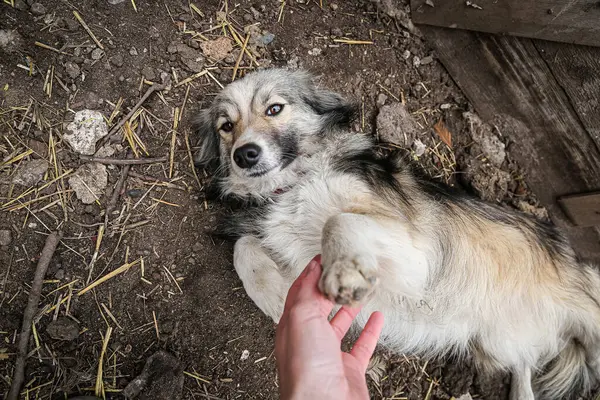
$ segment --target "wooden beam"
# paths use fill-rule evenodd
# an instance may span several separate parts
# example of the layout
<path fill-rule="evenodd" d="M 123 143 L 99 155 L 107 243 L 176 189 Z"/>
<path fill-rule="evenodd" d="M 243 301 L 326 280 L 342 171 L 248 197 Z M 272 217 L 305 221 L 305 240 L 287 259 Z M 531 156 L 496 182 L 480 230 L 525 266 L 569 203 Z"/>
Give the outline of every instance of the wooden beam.
<path fill-rule="evenodd" d="M 594 228 L 580 228 L 573 225 L 558 204 L 557 199 L 564 195 L 600 190 L 600 152 L 573 109 L 565 92 L 554 78 L 548 66 L 531 40 L 520 38 L 424 26 L 420 26 L 422 31 L 455 81 L 469 99 L 482 118 L 494 124 L 509 141 L 508 149 L 511 155 L 526 172 L 525 180 L 544 206 L 548 208 L 552 219 L 569 237 L 575 250 L 584 259 L 600 262 L 600 232 Z"/>
<path fill-rule="evenodd" d="M 536 0 L 532 1 L 516 0 L 473 0 L 469 1 L 461 0 L 411 0 L 412 18 L 414 23 L 445 27 L 541 39 L 594 46 L 600 46 L 600 3 L 596 0 Z"/>
<path fill-rule="evenodd" d="M 600 192 L 576 195 L 566 196 L 559 199 L 559 202 L 565 212 L 576 226 L 588 227 L 595 226 L 600 226 Z"/>

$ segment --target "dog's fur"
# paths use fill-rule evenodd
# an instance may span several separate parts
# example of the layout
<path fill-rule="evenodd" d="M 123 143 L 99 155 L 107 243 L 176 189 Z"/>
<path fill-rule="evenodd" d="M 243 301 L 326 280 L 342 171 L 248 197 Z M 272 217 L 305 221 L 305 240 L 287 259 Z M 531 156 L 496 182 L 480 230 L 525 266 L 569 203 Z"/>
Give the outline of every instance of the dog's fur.
<path fill-rule="evenodd" d="M 215 162 L 221 193 L 250 201 L 254 204 L 231 216 L 224 232 L 238 237 L 234 250 L 234 265 L 251 300 L 275 322 L 279 321 L 289 286 L 315 254 L 322 254 L 323 273 L 319 289 L 338 304 L 365 304 L 356 324 L 361 328 L 372 311 L 382 310 L 386 319 L 381 343 L 395 351 L 432 356 L 473 354 L 480 366 L 510 371 L 513 375 L 511 400 L 528 400 L 536 398 L 563 399 L 582 386 L 585 391 L 600 374 L 600 278 L 593 266 L 579 263 L 565 238 L 552 226 L 467 196 L 452 193 L 450 189 L 415 177 L 398 157 L 377 155 L 373 139 L 347 130 L 355 108 L 338 95 L 318 88 L 307 73 L 271 69 L 253 73 L 225 87 L 208 109 L 201 111 L 196 123 L 202 144 L 196 160 L 203 166 Z M 250 169 L 240 169 L 233 160 L 233 151 L 247 143 L 257 143 L 263 150 L 260 162 Z M 267 108 L 274 103 L 285 105 L 277 116 L 266 115 Z M 219 129 L 225 121 L 234 124 L 231 133 Z"/>

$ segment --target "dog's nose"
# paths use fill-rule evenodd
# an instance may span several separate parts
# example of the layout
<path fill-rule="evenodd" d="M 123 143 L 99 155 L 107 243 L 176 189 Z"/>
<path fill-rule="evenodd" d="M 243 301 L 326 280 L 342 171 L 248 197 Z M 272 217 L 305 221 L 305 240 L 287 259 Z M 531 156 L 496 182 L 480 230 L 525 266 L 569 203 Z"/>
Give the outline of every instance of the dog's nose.
<path fill-rule="evenodd" d="M 235 150 L 233 157 L 235 162 L 240 168 L 247 169 L 257 164 L 260 159 L 261 153 L 261 148 L 255 144 L 251 143 L 242 146 Z"/>

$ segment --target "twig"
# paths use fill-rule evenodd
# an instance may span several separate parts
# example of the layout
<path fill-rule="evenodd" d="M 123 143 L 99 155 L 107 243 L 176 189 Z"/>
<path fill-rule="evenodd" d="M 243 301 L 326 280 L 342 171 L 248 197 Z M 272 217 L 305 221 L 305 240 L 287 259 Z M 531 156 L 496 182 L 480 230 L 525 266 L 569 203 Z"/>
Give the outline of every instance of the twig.
<path fill-rule="evenodd" d="M 135 113 L 139 109 L 152 93 L 163 90 L 170 85 L 170 77 L 168 76 L 162 84 L 155 84 L 150 86 L 146 92 L 142 97 L 124 118 L 120 119 L 122 120 L 110 130 L 109 134 L 102 139 L 98 148 L 100 148 L 110 140 L 119 130 Z"/>
<path fill-rule="evenodd" d="M 122 165 L 126 166 L 147 164 L 160 163 L 167 161 L 167 157 L 152 158 L 130 159 L 119 159 L 98 157 L 82 155 L 80 155 L 80 158 L 85 161 L 96 162 L 101 164 L 114 165 Z"/>
<path fill-rule="evenodd" d="M 36 269 L 31 289 L 30 288 L 28 303 L 25 310 L 23 318 L 21 332 L 18 345 L 18 354 L 15 365 L 11 387 L 6 400 L 18 400 L 21 388 L 24 381 L 24 374 L 31 330 L 32 326 L 33 318 L 38 309 L 38 304 L 40 299 L 43 282 L 47 269 L 58 244 L 62 237 L 62 232 L 52 232 L 47 238 L 39 260 Z"/>
<path fill-rule="evenodd" d="M 130 172 L 131 165 L 125 165 L 117 182 L 115 186 L 112 194 L 108 204 L 107 205 L 105 213 L 105 220 L 104 225 L 106 229 L 108 227 L 109 217 L 111 213 L 115 207 L 124 185 Z"/>
<path fill-rule="evenodd" d="M 92 39 L 100 49 L 104 50 L 104 46 L 102 44 L 96 37 L 89 27 L 77 11 L 73 11 L 74 16 L 86 31 Z"/>

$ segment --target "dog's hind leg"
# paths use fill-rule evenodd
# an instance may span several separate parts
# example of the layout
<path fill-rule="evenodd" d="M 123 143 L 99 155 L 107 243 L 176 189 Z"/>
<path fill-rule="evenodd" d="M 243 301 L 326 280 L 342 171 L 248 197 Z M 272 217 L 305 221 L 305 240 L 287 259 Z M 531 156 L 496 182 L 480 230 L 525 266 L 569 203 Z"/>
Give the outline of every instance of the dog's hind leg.
<path fill-rule="evenodd" d="M 532 386 L 532 373 L 530 367 L 520 367 L 518 368 L 514 368 L 511 370 L 512 374 L 510 395 L 508 400 L 535 400 L 534 394 Z"/>
<path fill-rule="evenodd" d="M 234 266 L 239 276 L 248 295 L 260 309 L 276 323 L 278 323 L 283 311 L 286 296 L 291 283 L 286 280 L 275 263 L 263 249 L 258 238 L 250 236 L 244 236 L 237 241 L 234 247 Z"/>

